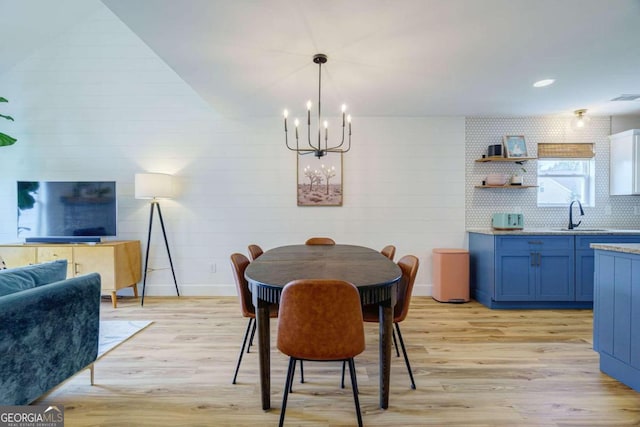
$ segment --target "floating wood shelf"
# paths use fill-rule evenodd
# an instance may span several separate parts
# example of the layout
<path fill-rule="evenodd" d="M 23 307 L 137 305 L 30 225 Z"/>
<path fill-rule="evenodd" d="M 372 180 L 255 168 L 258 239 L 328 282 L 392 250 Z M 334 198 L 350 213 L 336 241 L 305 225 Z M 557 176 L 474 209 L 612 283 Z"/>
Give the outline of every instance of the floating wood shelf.
<path fill-rule="evenodd" d="M 487 157 L 481 158 L 474 160 L 477 162 L 485 163 L 486 162 L 503 162 L 520 163 L 529 160 L 537 160 L 537 158 L 533 157 L 512 158 L 508 158 L 497 156 L 493 156 L 491 157 Z"/>
<path fill-rule="evenodd" d="M 536 185 L 512 185 L 509 184 L 505 185 L 476 185 L 475 188 L 517 188 L 521 189 L 526 188 L 532 188 L 539 187 Z"/>

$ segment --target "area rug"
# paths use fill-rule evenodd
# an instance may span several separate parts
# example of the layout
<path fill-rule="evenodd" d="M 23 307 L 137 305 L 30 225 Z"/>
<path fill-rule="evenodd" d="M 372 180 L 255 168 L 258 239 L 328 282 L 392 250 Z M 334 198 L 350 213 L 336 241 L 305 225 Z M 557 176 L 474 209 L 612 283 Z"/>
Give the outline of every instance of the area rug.
<path fill-rule="evenodd" d="M 108 320 L 104 321 L 100 321 L 98 359 L 153 323 L 152 321 L 140 320 L 142 321 L 131 321 Z"/>

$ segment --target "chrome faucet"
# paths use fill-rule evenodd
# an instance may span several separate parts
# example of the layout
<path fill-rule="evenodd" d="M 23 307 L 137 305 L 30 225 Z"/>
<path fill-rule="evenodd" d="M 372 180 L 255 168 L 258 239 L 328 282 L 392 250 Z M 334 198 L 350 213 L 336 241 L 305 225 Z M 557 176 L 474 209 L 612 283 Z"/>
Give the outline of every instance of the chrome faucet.
<path fill-rule="evenodd" d="M 579 206 L 580 212 L 580 216 L 584 216 L 584 213 L 583 208 L 579 200 L 575 200 L 571 202 L 569 209 L 569 222 L 568 229 L 571 230 L 578 227 L 581 223 L 581 221 L 575 224 L 573 222 L 572 208 L 573 204 L 577 202 Z"/>

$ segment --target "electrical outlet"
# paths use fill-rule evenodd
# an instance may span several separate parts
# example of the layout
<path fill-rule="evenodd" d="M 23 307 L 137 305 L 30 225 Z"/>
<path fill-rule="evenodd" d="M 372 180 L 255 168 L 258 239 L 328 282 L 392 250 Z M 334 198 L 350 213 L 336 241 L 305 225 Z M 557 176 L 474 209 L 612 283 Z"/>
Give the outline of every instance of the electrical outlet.
<path fill-rule="evenodd" d="M 216 273 L 216 264 L 214 263 L 215 264 L 211 264 L 210 271 L 212 273 Z"/>
<path fill-rule="evenodd" d="M 610 205 L 606 205 L 605 208 L 605 215 L 610 215 L 612 214 L 612 210 Z"/>

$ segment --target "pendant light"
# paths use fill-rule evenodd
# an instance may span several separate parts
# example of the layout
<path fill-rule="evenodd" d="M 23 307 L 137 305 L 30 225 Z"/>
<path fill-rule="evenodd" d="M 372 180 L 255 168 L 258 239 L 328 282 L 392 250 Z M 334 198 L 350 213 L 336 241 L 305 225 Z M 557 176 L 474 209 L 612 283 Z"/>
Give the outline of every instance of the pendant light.
<path fill-rule="evenodd" d="M 572 120 L 572 127 L 575 129 L 583 129 L 587 124 L 590 120 L 590 118 L 586 116 L 585 115 L 587 111 L 587 109 L 580 109 L 573 112 L 575 116 Z"/>

